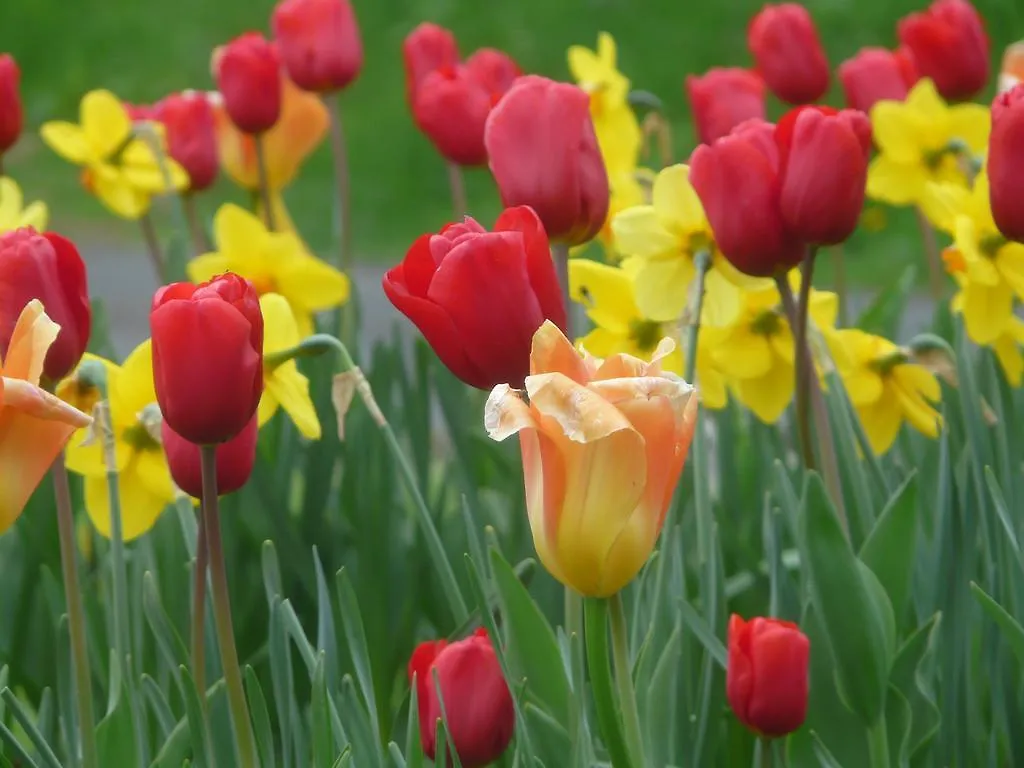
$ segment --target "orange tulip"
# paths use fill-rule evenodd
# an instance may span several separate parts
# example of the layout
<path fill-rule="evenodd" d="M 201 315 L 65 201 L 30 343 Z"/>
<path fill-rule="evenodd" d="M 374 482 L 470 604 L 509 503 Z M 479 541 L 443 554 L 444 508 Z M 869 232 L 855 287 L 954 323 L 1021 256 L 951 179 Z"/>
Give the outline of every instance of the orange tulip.
<path fill-rule="evenodd" d="M 685 460 L 697 420 L 698 401 L 694 388 L 680 378 L 661 370 L 660 361 L 675 348 L 671 340 L 663 339 L 650 363 L 622 353 L 601 361 L 575 350 L 558 328 L 548 320 L 534 335 L 531 356 L 531 375 L 524 380 L 528 401 L 505 383 L 494 388 L 486 404 L 485 421 L 490 437 L 499 441 L 519 432 L 527 495 L 527 509 L 538 556 L 555 578 L 585 596 L 606 597 L 618 592 L 636 576 L 652 552 Z"/>
<path fill-rule="evenodd" d="M 42 389 L 38 385 L 46 356 L 60 329 L 45 313 L 39 300 L 32 300 L 21 313 L 15 325 L 8 348 L 7 361 L 0 361 L 0 533 L 4 532 L 14 524 L 46 472 L 75 430 L 90 425 L 91 418 Z"/>

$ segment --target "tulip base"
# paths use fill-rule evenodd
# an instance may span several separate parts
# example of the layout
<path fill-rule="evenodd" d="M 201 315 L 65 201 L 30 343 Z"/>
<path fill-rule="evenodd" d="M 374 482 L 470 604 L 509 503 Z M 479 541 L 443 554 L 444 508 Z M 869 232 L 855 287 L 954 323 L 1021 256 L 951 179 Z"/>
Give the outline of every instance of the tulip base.
<path fill-rule="evenodd" d="M 462 220 L 465 216 L 467 212 L 467 199 L 463 174 L 461 167 L 457 164 L 452 162 L 448 162 L 447 166 L 449 185 L 452 199 L 454 220 L 457 222 Z"/>

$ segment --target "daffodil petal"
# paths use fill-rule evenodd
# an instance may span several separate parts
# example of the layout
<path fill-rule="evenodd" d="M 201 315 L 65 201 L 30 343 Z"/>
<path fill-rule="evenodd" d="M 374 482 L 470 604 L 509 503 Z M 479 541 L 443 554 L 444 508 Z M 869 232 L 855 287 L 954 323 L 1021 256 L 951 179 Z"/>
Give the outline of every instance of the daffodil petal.
<path fill-rule="evenodd" d="M 322 435 L 322 428 L 313 403 L 309 394 L 309 380 L 300 373 L 294 361 L 288 361 L 277 368 L 266 381 L 266 386 L 274 398 L 290 417 L 301 434 L 309 440 L 319 440 Z"/>
<path fill-rule="evenodd" d="M 571 298 L 584 306 L 588 316 L 599 327 L 620 336 L 628 336 L 631 323 L 643 318 L 634 300 L 634 281 L 623 268 L 615 267 L 586 259 L 569 259 L 569 278 Z M 606 354 L 592 349 L 598 357 Z"/>
<path fill-rule="evenodd" d="M 130 462 L 127 469 L 118 475 L 120 507 L 122 512 L 122 533 L 125 541 L 130 541 L 144 534 L 150 530 L 171 500 L 151 492 L 134 471 L 134 462 Z M 99 533 L 109 539 L 111 535 L 111 511 L 107 477 L 86 477 L 84 484 L 85 507 L 90 520 Z"/>
<path fill-rule="evenodd" d="M 77 165 L 83 165 L 95 159 L 91 148 L 85 134 L 78 125 L 64 121 L 48 121 L 41 126 L 40 133 L 43 140 L 50 148 L 64 159 Z"/>
<path fill-rule="evenodd" d="M 655 206 L 635 206 L 616 215 L 611 223 L 616 249 L 624 254 L 647 258 L 674 254 L 681 251 L 682 245 L 679 239 L 664 226 Z"/>
<path fill-rule="evenodd" d="M 334 267 L 312 256 L 307 256 L 293 260 L 277 273 L 277 287 L 279 292 L 286 297 L 293 307 L 300 307 L 309 312 L 319 312 L 343 305 L 350 297 L 350 283 L 348 277 Z"/>
<path fill-rule="evenodd" d="M 85 95 L 80 104 L 80 124 L 86 140 L 98 160 L 108 160 L 125 142 L 131 133 L 132 122 L 123 104 L 114 94 L 106 90 L 94 90 Z"/>

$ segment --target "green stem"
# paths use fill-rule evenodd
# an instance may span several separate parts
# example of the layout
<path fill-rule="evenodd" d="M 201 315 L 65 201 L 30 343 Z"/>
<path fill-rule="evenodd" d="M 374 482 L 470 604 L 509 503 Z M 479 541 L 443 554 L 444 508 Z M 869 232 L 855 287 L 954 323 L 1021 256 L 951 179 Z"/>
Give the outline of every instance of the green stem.
<path fill-rule="evenodd" d="M 635 691 L 632 676 L 632 667 L 629 654 L 627 621 L 620 592 L 608 598 L 609 616 L 610 618 L 615 675 L 623 718 L 626 742 L 634 764 L 638 766 L 645 766 L 643 740 Z"/>
<path fill-rule="evenodd" d="M 585 603 L 586 647 L 592 692 L 597 716 L 605 746 L 609 753 L 612 768 L 634 768 L 628 753 L 617 711 L 612 682 L 607 634 L 608 608 L 607 602 L 601 598 L 587 598 Z"/>
<path fill-rule="evenodd" d="M 868 731 L 869 762 L 870 768 L 889 768 L 890 762 L 887 728 L 885 719 L 882 715 Z"/>
<path fill-rule="evenodd" d="M 552 255 L 554 260 L 559 283 L 561 288 L 566 312 L 566 336 L 571 342 L 573 339 L 573 330 L 572 313 L 573 307 L 570 296 L 570 288 L 568 271 L 569 253 L 569 247 L 567 243 L 558 242 L 551 244 Z"/>
<path fill-rule="evenodd" d="M 804 464 L 807 469 L 815 470 L 817 466 L 810 435 L 809 410 L 806 400 L 806 391 L 803 387 L 803 358 L 802 345 L 796 343 L 797 329 L 799 325 L 798 309 L 786 276 L 784 272 L 776 277 L 776 282 L 785 313 L 789 322 L 794 340 L 796 399 L 795 405 L 799 443 Z"/>
<path fill-rule="evenodd" d="M 195 193 L 187 191 L 180 194 L 181 200 L 189 233 L 193 246 L 193 256 L 199 256 L 212 250 L 206 231 L 200 219 L 195 200 Z"/>
<path fill-rule="evenodd" d="M 206 580 L 208 561 L 208 552 L 205 525 L 198 526 L 193 576 L 193 604 L 191 634 L 191 662 L 193 679 L 197 690 L 201 692 L 206 690 L 205 679 L 205 610 Z M 200 704 L 205 710 L 205 696 L 200 696 Z M 200 510 L 200 518 L 203 519 L 203 514 Z"/>
<path fill-rule="evenodd" d="M 146 247 L 146 251 L 158 283 L 163 284 L 166 280 L 166 270 L 162 252 L 151 215 L 147 212 L 140 217 L 139 221 L 141 230 Z"/>
<path fill-rule="evenodd" d="M 277 230 L 272 203 L 265 153 L 265 143 L 263 134 L 258 134 L 254 136 L 259 189 L 260 195 L 264 210 L 264 221 L 267 229 L 272 232 Z"/>
<path fill-rule="evenodd" d="M 452 200 L 454 217 L 456 221 L 461 221 L 467 212 L 468 205 L 462 168 L 457 164 L 449 161 L 447 165 L 449 183 Z"/>
<path fill-rule="evenodd" d="M 943 295 L 943 270 L 941 256 L 933 227 L 919 206 L 915 210 L 929 271 L 929 283 L 932 299 L 941 300 Z"/>
<path fill-rule="evenodd" d="M 694 256 L 695 278 L 693 284 L 693 294 L 689 301 L 690 309 L 687 325 L 686 356 L 683 377 L 686 382 L 693 384 L 696 376 L 696 365 L 702 309 L 705 292 L 705 280 L 711 261 L 711 253 L 706 250 L 700 250 Z"/>
<path fill-rule="evenodd" d="M 840 325 L 844 327 L 849 326 L 849 294 L 844 245 L 841 243 L 833 247 L 832 251 L 835 277 L 835 291 L 838 297 L 838 313 Z"/>
<path fill-rule="evenodd" d="M 799 422 L 801 426 L 801 433 L 810 437 L 809 425 L 810 417 L 808 410 L 809 402 L 808 398 L 811 379 L 816 376 L 816 372 L 808 343 L 808 325 L 810 296 L 817 248 L 812 246 L 807 248 L 801 267 L 801 276 L 799 296 L 797 304 L 797 317 L 796 326 L 792 331 L 794 338 L 796 365 L 796 394 Z"/>
<path fill-rule="evenodd" d="M 574 681 L 582 680 L 583 658 L 583 598 L 570 587 L 564 587 L 565 632 L 572 655 L 571 664 Z M 570 725 L 570 734 L 571 744 L 576 745 L 582 731 L 582 706 L 581 691 L 577 690 L 572 699 L 572 717 Z"/>
<path fill-rule="evenodd" d="M 203 492 L 202 511 L 207 542 L 215 622 L 239 761 L 240 768 L 255 768 L 257 761 L 254 736 L 246 699 L 233 631 L 229 594 L 220 529 L 216 465 L 216 445 L 205 445 L 200 447 L 201 453 L 202 487 Z"/>
<path fill-rule="evenodd" d="M 340 231 L 338 267 L 353 280 L 354 260 L 352 230 L 351 197 L 351 176 L 339 93 L 325 95 L 324 100 L 329 116 L 329 125 L 334 171 L 336 202 L 338 210 Z M 356 298 L 353 294 L 342 307 L 338 319 L 340 323 L 340 335 L 346 344 L 354 346 L 357 338 L 356 320 Z"/>
<path fill-rule="evenodd" d="M 755 761 L 756 768 L 772 768 L 773 761 L 772 748 L 772 740 L 767 737 L 761 737 L 758 741 L 756 749 L 757 753 Z"/>

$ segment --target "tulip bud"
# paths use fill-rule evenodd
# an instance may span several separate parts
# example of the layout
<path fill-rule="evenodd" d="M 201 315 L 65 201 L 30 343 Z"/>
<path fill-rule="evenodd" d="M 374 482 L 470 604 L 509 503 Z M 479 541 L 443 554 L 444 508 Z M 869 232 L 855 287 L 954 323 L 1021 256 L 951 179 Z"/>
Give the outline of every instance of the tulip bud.
<path fill-rule="evenodd" d="M 897 32 L 900 42 L 909 49 L 920 76 L 932 79 L 940 94 L 947 100 L 964 100 L 972 98 L 986 86 L 990 71 L 990 45 L 982 19 L 971 3 L 964 0 L 936 0 L 927 10 L 910 14 L 898 22 Z"/>
<path fill-rule="evenodd" d="M 514 734 L 515 718 L 513 700 L 487 632 L 481 628 L 468 638 L 449 644 L 444 640 L 421 643 L 415 650 L 408 666 L 408 676 L 416 682 L 421 742 L 424 753 L 431 760 L 435 759 L 437 722 L 442 719 L 441 698 L 446 716 L 448 738 L 464 768 L 482 768 L 497 760 L 506 750 Z"/>
<path fill-rule="evenodd" d="M 747 622 L 733 613 L 728 626 L 728 659 L 726 675 L 726 690 L 729 704 L 740 721 L 754 732 L 769 737 L 783 736 L 798 729 L 804 723 L 809 692 L 808 673 L 810 645 L 808 638 L 791 622 L 759 617 Z"/>
<path fill-rule="evenodd" d="M 23 309 L 35 298 L 41 302 L 46 313 L 61 329 L 46 355 L 43 372 L 48 382 L 55 383 L 69 374 L 77 365 L 87 347 L 91 329 L 91 317 L 85 264 L 71 241 L 53 233 L 40 234 L 28 227 L 0 234 L 0 357 L 6 357 L 14 327 Z"/>
<path fill-rule="evenodd" d="M 609 182 L 589 111 L 589 96 L 578 87 L 537 76 L 523 76 L 517 81 L 491 112 L 485 128 L 485 142 L 491 171 L 498 185 L 503 203 L 506 207 L 528 205 L 535 210 L 551 240 L 571 245 L 586 243 L 602 229 L 609 206 Z"/>
<path fill-rule="evenodd" d="M 292 81 L 304 90 L 325 93 L 343 89 L 356 79 L 363 64 L 363 48 L 355 15 L 349 0 L 282 0 L 274 10 L 272 18 L 273 29 L 283 63 Z"/>
<path fill-rule="evenodd" d="M 13 57 L 9 54 L 1 54 L 0 59 L 0 156 L 12 147 L 19 137 L 23 126 L 23 109 L 19 91 L 20 71 Z"/>
<path fill-rule="evenodd" d="M 758 74 L 741 68 L 713 68 L 701 76 L 687 76 L 686 86 L 698 138 L 701 143 L 709 144 L 726 135 L 736 126 L 749 119 L 765 120 L 765 83 Z"/>
<path fill-rule="evenodd" d="M 152 109 L 154 118 L 165 126 L 169 155 L 185 169 L 189 177 L 189 192 L 199 192 L 212 185 L 219 170 L 215 123 L 213 109 L 205 94 L 193 90 L 167 96 Z"/>
<path fill-rule="evenodd" d="M 165 421 L 172 430 L 188 441 L 201 446 L 226 442 L 244 430 L 256 410 L 263 390 L 263 320 L 256 291 L 248 281 L 231 272 L 203 284 L 177 283 L 162 287 L 155 294 L 150 315 L 155 389 L 158 402 Z"/>
<path fill-rule="evenodd" d="M 271 128 L 278 121 L 281 111 L 282 89 L 279 56 L 275 46 L 258 33 L 250 31 L 215 50 L 213 62 L 214 76 L 223 99 L 225 108 L 233 123 L 244 133 L 259 134 Z"/>
<path fill-rule="evenodd" d="M 443 68 L 455 68 L 459 62 L 459 54 L 456 41 L 452 33 L 448 30 L 435 24 L 424 22 L 417 26 L 405 39 L 402 46 L 403 62 L 405 71 L 407 99 L 411 107 L 414 106 L 415 95 L 421 83 L 430 73 Z"/>
<path fill-rule="evenodd" d="M 904 49 L 893 51 L 884 48 L 868 47 L 860 50 L 856 55 L 845 61 L 838 67 L 838 75 L 842 85 L 847 106 L 868 113 L 876 102 L 883 100 L 903 101 L 918 79 L 917 69 L 909 53 Z"/>
<path fill-rule="evenodd" d="M 493 232 L 487 232 L 473 218 L 446 227 L 437 235 L 423 235 L 412 245 L 403 262 L 386 273 L 382 289 L 396 308 L 416 324 L 444 364 L 459 378 L 474 387 L 488 389 L 504 381 L 520 386 L 530 369 L 530 350 L 532 335 L 547 319 L 565 328 L 566 311 L 545 232 L 536 214 L 528 206 L 506 210 L 496 221 Z"/>
<path fill-rule="evenodd" d="M 830 68 L 820 38 L 809 12 L 801 5 L 794 3 L 783 3 L 778 5 L 766 4 L 750 23 L 748 30 L 748 46 L 755 60 L 757 69 L 773 93 L 783 101 L 796 105 L 814 102 L 823 97 L 829 86 Z"/>
<path fill-rule="evenodd" d="M 492 105 L 492 95 L 462 67 L 441 69 L 431 73 L 423 80 L 416 92 L 413 110 L 416 123 L 431 141 L 441 155 L 451 162 L 463 166 L 483 165 L 488 160 L 484 142 L 484 127 Z"/>
<path fill-rule="evenodd" d="M 216 478 L 218 495 L 226 495 L 243 487 L 250 477 L 255 460 L 258 431 L 258 417 L 255 413 L 240 433 L 226 442 L 216 446 Z M 199 446 L 186 440 L 171 429 L 164 420 L 161 425 L 161 436 L 163 448 L 174 483 L 183 491 L 194 498 L 202 499 L 201 451 Z"/>
<path fill-rule="evenodd" d="M 465 62 L 465 67 L 475 81 L 481 84 L 491 95 L 495 103 L 511 88 L 515 81 L 522 73 L 517 63 L 507 54 L 499 50 L 488 48 L 483 48 L 474 52 Z"/>
<path fill-rule="evenodd" d="M 992 122 L 987 165 L 989 181 L 989 193 L 992 212 L 997 228 L 1008 239 L 1024 243 L 1024 84 L 996 97 L 992 109 Z"/>

